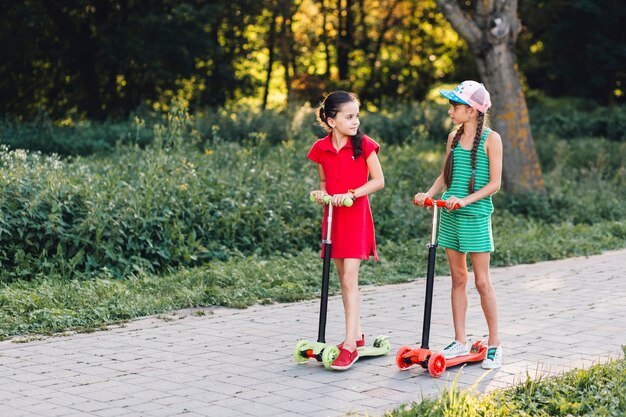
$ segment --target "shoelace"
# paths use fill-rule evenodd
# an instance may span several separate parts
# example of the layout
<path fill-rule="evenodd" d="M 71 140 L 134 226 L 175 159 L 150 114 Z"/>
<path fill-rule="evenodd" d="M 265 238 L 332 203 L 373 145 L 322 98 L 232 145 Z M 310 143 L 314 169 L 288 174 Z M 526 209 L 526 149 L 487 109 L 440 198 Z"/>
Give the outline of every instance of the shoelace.
<path fill-rule="evenodd" d="M 462 345 L 456 341 L 455 341 L 451 343 L 443 350 L 452 350 L 451 348 L 455 347 L 453 348 L 461 347 Z"/>

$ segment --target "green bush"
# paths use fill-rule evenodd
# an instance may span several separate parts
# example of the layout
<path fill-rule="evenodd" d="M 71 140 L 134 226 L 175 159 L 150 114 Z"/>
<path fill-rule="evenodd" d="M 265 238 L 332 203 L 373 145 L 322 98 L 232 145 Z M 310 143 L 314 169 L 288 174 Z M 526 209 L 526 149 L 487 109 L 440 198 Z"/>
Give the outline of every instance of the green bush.
<path fill-rule="evenodd" d="M 112 157 L 62 161 L 58 157 L 5 149 L 0 152 L 1 187 L 0 258 L 3 279 L 31 278 L 38 275 L 55 273 L 71 276 L 106 272 L 118 277 L 137 271 L 157 272 L 169 267 L 198 264 L 211 259 L 226 258 L 235 253 L 295 253 L 313 244 L 315 232 L 307 217 L 317 217 L 318 209 L 305 198 L 308 190 L 313 188 L 313 164 L 305 164 L 309 172 L 304 175 L 305 157 L 292 141 L 273 148 L 266 144 L 250 147 L 225 143 L 201 153 L 196 150 L 200 140 L 184 119 L 186 115 L 172 117 L 166 125 L 156 127 L 154 144 L 143 150 L 138 147 L 120 147 Z"/>
<path fill-rule="evenodd" d="M 274 144 L 259 133 L 233 142 L 222 136 L 225 131 L 212 126 L 213 137 L 209 140 L 183 109 L 177 109 L 151 131 L 151 144 L 143 148 L 138 145 L 119 145 L 108 155 L 64 159 L 21 150 L 0 149 L 0 279 L 7 281 L 54 274 L 66 277 L 105 275 L 119 277 L 134 273 L 160 273 L 170 268 L 194 266 L 210 261 L 242 255 L 275 256 L 319 248 L 321 207 L 307 201 L 308 192 L 319 187 L 315 165 L 305 155 L 318 135 L 304 134 L 311 126 L 307 121 L 311 110 L 301 109 L 300 124 L 292 124 L 289 131 L 294 137 Z M 565 225 L 619 224 L 624 218 L 623 203 L 626 199 L 626 172 L 622 162 L 626 156 L 626 145 L 622 142 L 583 138 L 567 141 L 546 138 L 537 149 L 543 164 L 548 193 L 544 195 L 512 195 L 502 191 L 495 196 L 496 222 L 501 218 L 525 222 L 533 227 L 539 237 Z M 381 245 L 404 244 L 427 234 L 430 227 L 429 212 L 411 205 L 412 195 L 428 188 L 441 170 L 445 137 L 436 143 L 426 140 L 426 134 L 412 138 L 411 143 L 390 144 L 382 137 L 380 158 L 386 178 L 386 188 L 370 196 L 378 241 Z M 502 251 L 502 263 L 525 259 L 549 259 L 548 250 L 518 257 Z M 498 247 L 506 248 L 506 229 L 502 229 L 503 239 L 496 235 Z M 374 125 L 384 126 L 387 122 L 371 120 Z M 613 247 L 614 241 L 602 240 L 603 244 Z M 598 251 L 598 245 L 584 250 Z"/>
<path fill-rule="evenodd" d="M 109 153 L 113 151 L 118 143 L 145 146 L 153 140 L 151 129 L 145 129 L 143 121 L 133 120 L 127 123 L 102 123 L 82 122 L 74 125 L 66 126 L 57 125 L 45 117 L 41 117 L 35 120 L 23 123 L 8 119 L 0 121 L 0 143 L 11 149 L 22 149 L 41 152 L 45 154 L 57 154 L 63 156 L 89 155 L 99 153 Z"/>
<path fill-rule="evenodd" d="M 363 112 L 362 118 L 363 132 L 368 135 L 387 144 L 413 144 L 425 141 L 440 143 L 445 143 L 452 126 L 445 107 L 437 104 L 422 102 L 423 103 L 400 104 L 387 103 L 380 112 Z"/>
<path fill-rule="evenodd" d="M 518 195 L 508 194 L 502 190 L 494 199 L 497 210 L 506 210 L 513 214 L 526 216 L 549 223 L 570 222 L 574 224 L 582 223 L 591 224 L 604 220 L 616 220 L 623 219 L 623 205 L 626 200 L 626 168 L 623 163 L 626 158 L 626 142 L 610 142 L 600 138 L 581 138 L 568 141 L 553 139 L 547 139 L 537 143 L 537 150 L 542 167 L 547 190 L 546 195 L 536 195 L 525 193 Z"/>
<path fill-rule="evenodd" d="M 32 121 L 20 122 L 6 118 L 0 122 L 0 143 L 12 149 L 23 149 L 64 156 L 89 155 L 115 152 L 116 144 L 138 144 L 141 148 L 154 141 L 153 130 L 145 127 L 161 122 L 168 116 L 148 114 L 145 121 L 134 116 L 127 123 L 106 123 L 82 122 L 66 125 L 55 123 L 43 115 Z M 217 142 L 234 142 L 246 145 L 261 143 L 278 144 L 286 140 L 306 141 L 325 135 L 325 131 L 317 124 L 313 108 L 307 103 L 281 111 L 269 110 L 259 111 L 243 106 L 235 108 L 204 109 L 193 122 L 194 127 L 206 148 Z M 598 137 L 617 142 L 626 142 L 626 113 L 623 106 L 609 107 L 598 107 L 587 101 L 576 99 L 554 99 L 543 96 L 538 92 L 532 91 L 527 96 L 533 134 L 538 147 L 547 138 L 558 138 L 567 142 L 582 137 Z M 445 140 L 452 126 L 443 106 L 428 102 L 416 103 L 386 103 L 377 111 L 370 112 L 363 109 L 361 114 L 364 132 L 373 138 L 386 144 L 412 144 L 426 141 L 439 143 Z"/>
<path fill-rule="evenodd" d="M 582 137 L 601 137 L 614 141 L 626 141 L 626 112 L 625 106 L 601 107 L 592 102 L 586 100 L 570 98 L 551 99 L 538 92 L 534 91 L 527 95 L 530 119 L 535 138 L 540 138 L 551 135 L 567 140 Z"/>

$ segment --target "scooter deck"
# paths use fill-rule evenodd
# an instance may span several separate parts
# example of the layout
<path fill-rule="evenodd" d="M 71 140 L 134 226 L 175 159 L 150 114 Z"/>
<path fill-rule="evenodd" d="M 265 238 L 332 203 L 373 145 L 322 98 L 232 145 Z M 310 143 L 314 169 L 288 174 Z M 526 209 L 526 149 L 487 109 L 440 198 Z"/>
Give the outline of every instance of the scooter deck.
<path fill-rule="evenodd" d="M 389 353 L 391 349 L 389 345 L 389 347 L 381 347 L 367 346 L 357 349 L 360 357 L 370 357 L 381 356 L 385 355 Z"/>
<path fill-rule="evenodd" d="M 484 360 L 487 350 L 487 346 L 483 344 L 478 345 L 480 346 L 473 346 L 468 355 L 454 357 L 456 358 L 446 359 L 446 367 L 449 367 L 472 362 L 478 362 Z"/>

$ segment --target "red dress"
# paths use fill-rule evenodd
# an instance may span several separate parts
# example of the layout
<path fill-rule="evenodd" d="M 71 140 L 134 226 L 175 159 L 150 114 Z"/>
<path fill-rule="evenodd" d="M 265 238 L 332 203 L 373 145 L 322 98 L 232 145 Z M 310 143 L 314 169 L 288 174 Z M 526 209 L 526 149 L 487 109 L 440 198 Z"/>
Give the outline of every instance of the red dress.
<path fill-rule="evenodd" d="M 317 140 L 307 155 L 311 161 L 321 164 L 326 178 L 326 190 L 329 195 L 347 193 L 349 189 L 356 189 L 368 182 L 369 172 L 366 160 L 372 152 L 378 153 L 379 145 L 369 137 L 364 136 L 362 142 L 363 153 L 357 158 L 353 158 L 352 138 L 338 151 L 334 149 L 331 139 L 332 132 L 327 137 Z M 343 259 L 350 258 L 367 259 L 371 256 L 378 260 L 375 241 L 374 224 L 370 207 L 368 196 L 356 198 L 352 207 L 333 207 L 332 240 L 331 258 Z M 322 235 L 325 240 L 327 225 L 327 212 L 328 208 L 326 205 L 322 226 Z"/>

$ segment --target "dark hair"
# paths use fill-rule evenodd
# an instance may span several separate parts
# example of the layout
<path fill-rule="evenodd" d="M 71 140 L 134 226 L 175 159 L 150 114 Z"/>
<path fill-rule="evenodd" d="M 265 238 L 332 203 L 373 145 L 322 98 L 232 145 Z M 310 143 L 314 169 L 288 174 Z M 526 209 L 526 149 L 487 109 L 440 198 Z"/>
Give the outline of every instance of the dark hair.
<path fill-rule="evenodd" d="M 332 129 L 327 122 L 327 118 L 335 118 L 342 105 L 346 103 L 353 102 L 360 103 L 357 95 L 353 93 L 344 91 L 334 91 L 325 97 L 317 112 L 317 117 L 318 121 L 323 128 L 329 131 Z M 363 133 L 358 129 L 356 134 L 352 137 L 353 155 L 356 160 L 363 152 L 362 147 Z"/>
<path fill-rule="evenodd" d="M 483 127 L 485 123 L 485 113 L 478 111 L 476 134 L 473 143 L 471 153 L 471 163 L 472 173 L 468 188 L 469 195 L 474 192 L 476 163 L 478 147 L 481 139 Z M 444 179 L 447 188 L 450 188 L 452 181 L 453 166 L 454 162 L 453 155 L 455 150 L 464 131 L 464 127 L 462 124 L 457 130 L 451 144 L 451 149 L 445 162 L 443 171 Z M 453 103 L 454 105 L 459 103 Z"/>

